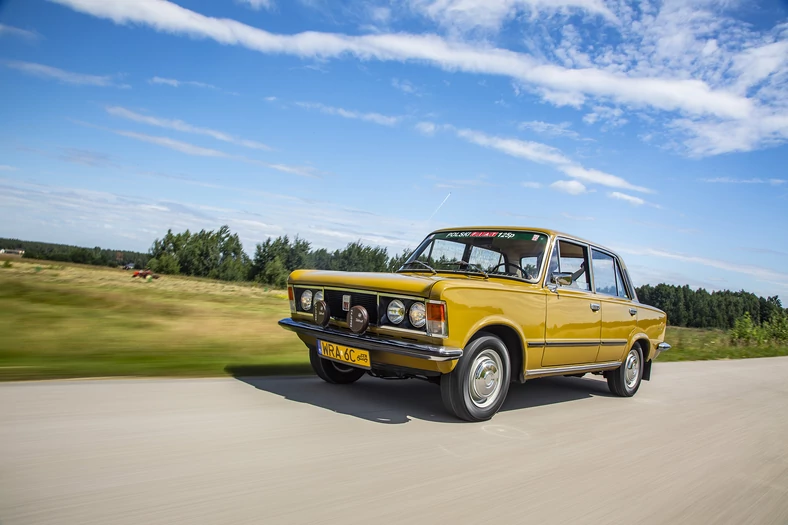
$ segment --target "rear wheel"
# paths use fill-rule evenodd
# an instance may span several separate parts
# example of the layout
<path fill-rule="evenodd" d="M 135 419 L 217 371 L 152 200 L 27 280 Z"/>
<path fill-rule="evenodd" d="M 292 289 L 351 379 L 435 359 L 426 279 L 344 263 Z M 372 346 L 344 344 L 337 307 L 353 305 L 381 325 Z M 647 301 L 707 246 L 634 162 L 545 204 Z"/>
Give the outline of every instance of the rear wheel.
<path fill-rule="evenodd" d="M 309 351 L 310 363 L 314 371 L 320 378 L 329 383 L 336 384 L 347 384 L 355 382 L 363 376 L 366 372 L 364 369 L 348 366 L 341 363 L 322 358 L 318 353 L 316 347 L 309 346 Z"/>
<path fill-rule="evenodd" d="M 636 344 L 632 348 L 627 355 L 624 362 L 618 369 L 608 372 L 607 377 L 609 390 L 616 395 L 624 397 L 631 397 L 636 393 L 640 385 L 643 373 L 644 365 L 643 355 L 640 346 Z"/>
<path fill-rule="evenodd" d="M 464 350 L 463 355 L 452 372 L 442 376 L 440 381 L 442 401 L 447 409 L 461 419 L 469 421 L 480 421 L 489 420 L 502 406 L 509 388 L 511 366 L 508 351 L 501 339 L 491 334 L 484 334 L 471 342 Z"/>

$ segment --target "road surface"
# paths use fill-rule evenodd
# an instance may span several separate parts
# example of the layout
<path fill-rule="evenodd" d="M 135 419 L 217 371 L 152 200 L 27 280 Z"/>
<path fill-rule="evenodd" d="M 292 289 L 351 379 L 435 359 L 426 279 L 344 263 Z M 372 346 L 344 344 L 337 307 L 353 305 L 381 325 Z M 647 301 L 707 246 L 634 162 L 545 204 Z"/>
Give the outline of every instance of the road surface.
<path fill-rule="evenodd" d="M 365 378 L 351 386 L 328 385 L 315 378 L 125 379 L 0 384 L 0 521 L 1 525 L 52 523 L 85 524 L 260 523 L 381 524 L 385 523 L 602 524 L 788 524 L 788 358 L 655 364 L 652 382 L 646 382 L 632 399 L 612 398 L 600 377 L 540 379 L 514 386 L 502 411 L 490 422 L 475 424 L 457 422 L 444 415 L 437 386 L 417 381 L 387 381 Z"/>

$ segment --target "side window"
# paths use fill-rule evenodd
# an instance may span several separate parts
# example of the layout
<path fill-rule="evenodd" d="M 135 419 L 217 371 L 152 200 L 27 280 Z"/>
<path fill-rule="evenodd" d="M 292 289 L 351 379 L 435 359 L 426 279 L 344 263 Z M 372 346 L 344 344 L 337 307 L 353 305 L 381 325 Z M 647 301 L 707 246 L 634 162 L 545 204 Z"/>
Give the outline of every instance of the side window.
<path fill-rule="evenodd" d="M 629 298 L 626 290 L 626 286 L 624 281 L 622 277 L 621 269 L 619 264 L 616 260 L 615 268 L 616 272 L 617 296 L 623 298 Z"/>
<path fill-rule="evenodd" d="M 591 288 L 587 270 L 588 266 L 588 252 L 586 247 L 565 241 L 559 241 L 559 272 L 565 272 L 572 273 L 572 284 L 567 287 L 590 291 Z"/>
<path fill-rule="evenodd" d="M 617 296 L 617 283 L 616 266 L 613 257 L 602 252 L 592 249 L 594 281 L 596 293 Z"/>

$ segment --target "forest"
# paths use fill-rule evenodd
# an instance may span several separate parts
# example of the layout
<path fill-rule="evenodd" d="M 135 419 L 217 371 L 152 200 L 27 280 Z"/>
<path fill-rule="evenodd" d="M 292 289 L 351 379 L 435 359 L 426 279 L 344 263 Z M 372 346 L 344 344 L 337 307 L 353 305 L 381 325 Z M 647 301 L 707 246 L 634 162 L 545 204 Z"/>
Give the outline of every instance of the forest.
<path fill-rule="evenodd" d="M 23 258 L 84 264 L 113 267 L 131 264 L 138 268 L 144 268 L 148 263 L 150 256 L 145 253 L 123 250 L 103 249 L 99 247 L 90 248 L 61 244 L 19 240 L 19 239 L 0 238 L 0 249 L 9 250 L 24 250 Z"/>
<path fill-rule="evenodd" d="M 309 241 L 285 235 L 257 244 L 251 258 L 244 250 L 238 235 L 225 225 L 217 230 L 174 233 L 170 230 L 160 239 L 155 239 L 148 253 L 71 246 L 0 238 L 0 248 L 25 250 L 24 258 L 61 261 L 104 266 L 119 266 L 132 263 L 138 268 L 146 267 L 156 273 L 202 277 L 227 281 L 250 281 L 277 288 L 283 288 L 291 271 L 301 268 L 347 271 L 393 272 L 397 270 L 409 255 L 408 250 L 390 256 L 385 248 L 368 246 L 358 241 L 347 244 L 344 248 L 331 251 L 324 248 L 314 249 Z M 666 311 L 670 326 L 698 328 L 739 329 L 743 338 L 758 337 L 757 329 L 780 330 L 786 313 L 778 296 L 762 297 L 746 291 L 711 291 L 661 283 L 656 285 L 646 285 L 636 288 L 639 301 Z"/>

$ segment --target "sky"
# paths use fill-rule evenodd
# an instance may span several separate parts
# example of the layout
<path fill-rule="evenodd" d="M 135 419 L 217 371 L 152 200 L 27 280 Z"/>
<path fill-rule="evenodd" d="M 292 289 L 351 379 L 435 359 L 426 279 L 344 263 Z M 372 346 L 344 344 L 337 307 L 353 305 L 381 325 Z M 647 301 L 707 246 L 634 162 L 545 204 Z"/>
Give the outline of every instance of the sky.
<path fill-rule="evenodd" d="M 144 251 L 167 231 L 216 229 L 225 224 L 238 233 L 248 253 L 270 236 L 299 235 L 317 248 L 336 249 L 355 241 L 386 247 L 392 255 L 413 248 L 434 228 L 480 225 L 547 227 L 586 238 L 620 252 L 636 285 L 660 283 L 788 296 L 788 1 L 460 0 L 373 0 L 366 2 L 311 0 L 0 0 L 0 237 Z"/>

